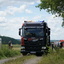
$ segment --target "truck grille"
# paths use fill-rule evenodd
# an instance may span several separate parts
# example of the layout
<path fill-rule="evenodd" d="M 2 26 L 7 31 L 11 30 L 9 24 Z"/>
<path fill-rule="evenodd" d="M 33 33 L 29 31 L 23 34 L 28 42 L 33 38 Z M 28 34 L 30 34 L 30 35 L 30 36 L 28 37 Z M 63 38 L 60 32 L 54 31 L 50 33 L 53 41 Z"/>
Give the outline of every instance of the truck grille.
<path fill-rule="evenodd" d="M 30 41 L 25 41 L 25 47 L 27 51 L 40 51 L 42 46 L 45 46 L 45 43 L 43 41 L 42 39 L 42 41 L 38 41 L 34 42 Z"/>

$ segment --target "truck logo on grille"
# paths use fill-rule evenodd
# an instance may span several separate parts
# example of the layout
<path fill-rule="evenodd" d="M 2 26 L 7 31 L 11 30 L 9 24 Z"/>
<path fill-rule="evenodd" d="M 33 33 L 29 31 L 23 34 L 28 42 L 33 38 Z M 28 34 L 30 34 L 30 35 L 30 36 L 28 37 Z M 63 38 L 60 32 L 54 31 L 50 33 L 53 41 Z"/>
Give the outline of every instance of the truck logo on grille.
<path fill-rule="evenodd" d="M 39 40 L 37 39 L 35 39 L 31 41 L 33 41 L 34 42 Z"/>

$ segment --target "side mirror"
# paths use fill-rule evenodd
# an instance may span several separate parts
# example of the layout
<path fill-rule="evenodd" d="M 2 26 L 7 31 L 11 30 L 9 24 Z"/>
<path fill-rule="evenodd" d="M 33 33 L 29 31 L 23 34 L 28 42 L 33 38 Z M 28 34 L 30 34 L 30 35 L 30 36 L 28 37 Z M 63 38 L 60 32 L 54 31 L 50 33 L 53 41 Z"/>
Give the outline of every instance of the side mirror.
<path fill-rule="evenodd" d="M 50 28 L 48 28 L 48 35 L 50 35 Z"/>
<path fill-rule="evenodd" d="M 21 35 L 21 29 L 23 28 L 19 28 L 19 35 Z"/>

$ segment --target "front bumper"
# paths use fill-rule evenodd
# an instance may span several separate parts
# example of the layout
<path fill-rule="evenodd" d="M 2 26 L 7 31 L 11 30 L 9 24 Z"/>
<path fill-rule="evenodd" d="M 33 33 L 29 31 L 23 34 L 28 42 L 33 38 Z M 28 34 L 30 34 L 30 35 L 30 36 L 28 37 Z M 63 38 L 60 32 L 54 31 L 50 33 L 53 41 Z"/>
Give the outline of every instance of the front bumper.
<path fill-rule="evenodd" d="M 33 48 L 35 47 L 31 48 L 30 48 L 26 50 L 26 49 L 23 45 L 21 48 L 21 53 L 43 53 L 46 49 L 46 47 L 42 47 L 38 49 L 38 47 Z"/>
<path fill-rule="evenodd" d="M 36 51 L 29 51 L 21 50 L 21 53 L 34 53 L 32 54 L 38 53 L 42 53 L 46 50 Z"/>

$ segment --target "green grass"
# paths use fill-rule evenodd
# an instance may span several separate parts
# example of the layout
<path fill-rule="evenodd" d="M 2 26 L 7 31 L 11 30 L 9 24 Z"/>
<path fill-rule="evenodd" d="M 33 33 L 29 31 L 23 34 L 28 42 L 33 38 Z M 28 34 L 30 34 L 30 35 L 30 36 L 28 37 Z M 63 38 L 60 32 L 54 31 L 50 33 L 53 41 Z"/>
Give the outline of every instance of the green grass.
<path fill-rule="evenodd" d="M 56 51 L 54 51 L 50 50 L 50 53 L 47 55 L 43 55 L 43 56 L 40 62 L 37 63 L 40 64 L 64 64 L 64 50 L 62 49 L 56 48 Z"/>
<path fill-rule="evenodd" d="M 32 55 L 28 55 L 30 56 L 25 56 L 18 58 L 17 59 L 6 62 L 3 64 L 23 64 L 24 62 L 25 61 L 31 58 L 34 58 L 36 56 Z"/>
<path fill-rule="evenodd" d="M 2 45 L 2 48 L 0 50 L 0 59 L 11 57 L 12 57 L 22 54 L 19 52 L 21 51 L 17 49 L 17 50 L 12 49 L 14 48 L 10 49 L 9 49 L 8 45 Z"/>
<path fill-rule="evenodd" d="M 13 45 L 13 50 L 19 50 L 20 52 L 21 48 L 21 45 L 17 44 L 15 45 Z"/>

